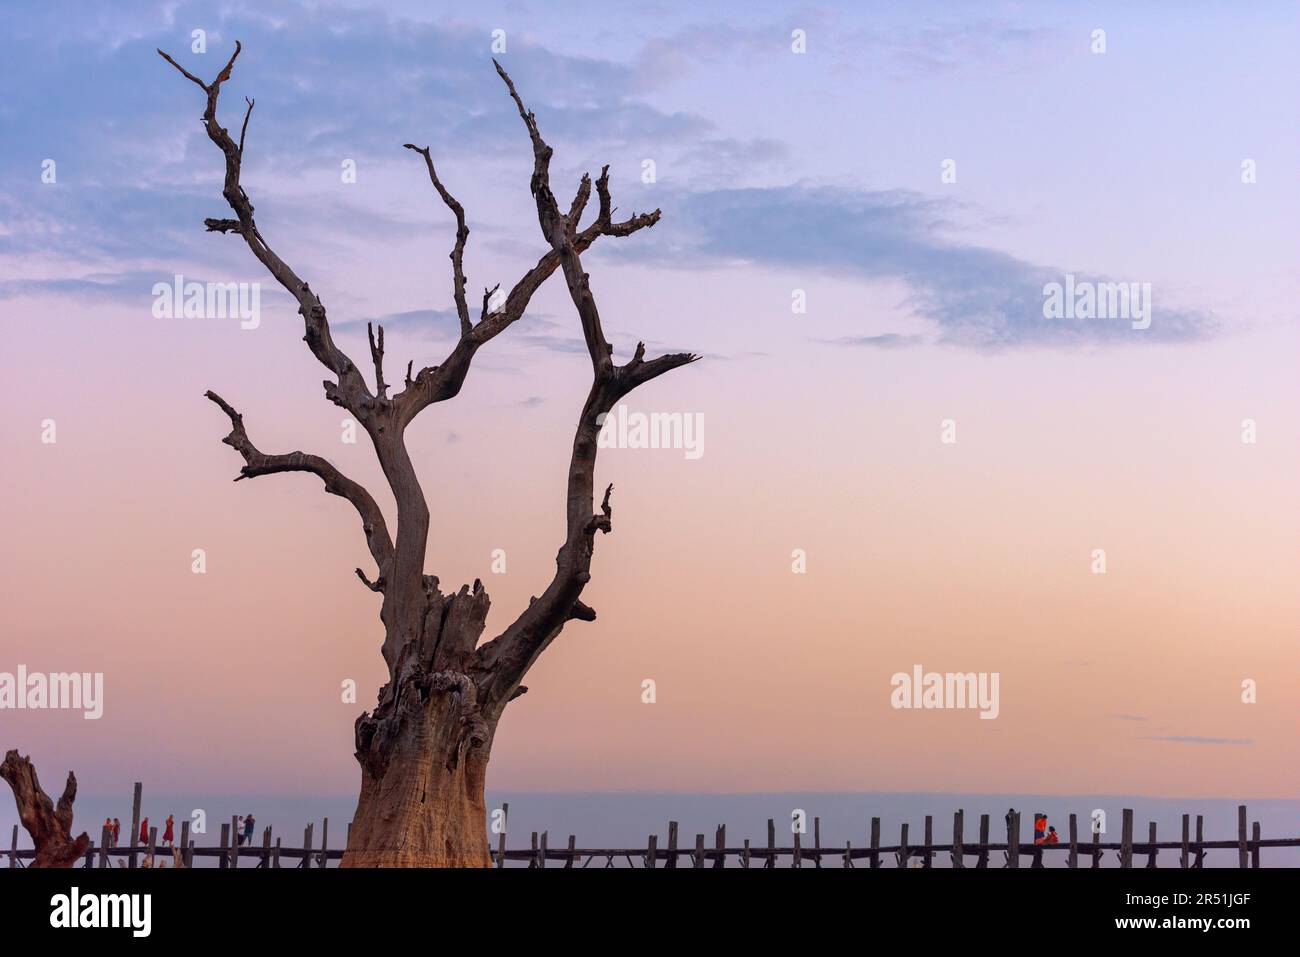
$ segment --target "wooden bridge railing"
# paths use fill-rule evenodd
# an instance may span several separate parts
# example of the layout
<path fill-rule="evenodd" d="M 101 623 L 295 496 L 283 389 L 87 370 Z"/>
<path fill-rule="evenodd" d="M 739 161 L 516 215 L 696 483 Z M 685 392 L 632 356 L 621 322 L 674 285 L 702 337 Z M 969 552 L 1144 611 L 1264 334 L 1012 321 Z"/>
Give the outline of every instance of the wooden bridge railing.
<path fill-rule="evenodd" d="M 843 867 L 855 867 L 865 860 L 867 867 L 931 868 L 936 854 L 947 854 L 952 868 L 1020 867 L 1026 858 L 1031 868 L 1043 867 L 1045 857 L 1064 854 L 1067 867 L 1099 868 L 1105 852 L 1115 852 L 1121 868 L 1133 868 L 1135 856 L 1146 856 L 1145 867 L 1154 868 L 1160 850 L 1178 851 L 1180 868 L 1202 868 L 1209 850 L 1237 850 L 1239 868 L 1259 868 L 1262 848 L 1300 847 L 1300 838 L 1262 838 L 1259 821 L 1253 822 L 1248 835 L 1246 805 L 1238 806 L 1238 837 L 1227 840 L 1205 840 L 1202 815 L 1196 815 L 1193 838 L 1190 815 L 1182 815 L 1181 838 L 1173 841 L 1158 841 L 1156 822 L 1149 822 L 1147 841 L 1134 841 L 1132 810 L 1123 809 L 1120 841 L 1103 842 L 1096 832 L 1089 841 L 1079 841 L 1077 815 L 1069 815 L 1069 841 L 1053 844 L 1020 844 L 1020 814 L 1010 814 L 1005 842 L 990 842 L 990 815 L 980 815 L 978 841 L 964 841 L 964 811 L 955 812 L 950 842 L 934 843 L 932 816 L 925 816 L 922 844 L 909 844 L 909 824 L 902 823 L 898 844 L 881 845 L 880 818 L 871 817 L 868 846 L 821 847 L 820 818 L 813 818 L 812 847 L 803 845 L 804 834 L 794 831 L 790 845 L 777 846 L 775 820 L 767 820 L 767 846 L 753 846 L 748 839 L 738 846 L 727 846 L 725 825 L 717 828 L 712 847 L 706 847 L 704 834 L 697 834 L 693 848 L 678 847 L 678 823 L 669 821 L 666 847 L 658 847 L 658 834 L 650 835 L 644 848 L 579 848 L 572 834 L 563 848 L 548 847 L 548 832 L 532 832 L 529 848 L 507 849 L 504 830 L 497 837 L 498 845 L 491 853 L 494 867 L 515 861 L 537 869 L 557 861 L 563 868 L 586 867 L 596 860 L 611 868 L 621 859 L 632 868 L 722 867 L 732 858 L 741 867 L 773 868 L 787 858 L 791 866 L 821 868 L 823 860 L 837 860 Z M 236 818 L 221 825 L 220 845 L 200 847 L 190 838 L 190 821 L 181 822 L 180 863 L 192 867 L 196 858 L 216 858 L 218 868 L 239 868 L 242 861 L 256 868 L 323 867 L 341 859 L 344 850 L 328 848 L 328 818 L 323 820 L 319 849 L 314 844 L 314 822 L 306 827 L 301 846 L 286 846 L 265 827 L 259 847 L 239 844 Z M 140 784 L 136 784 L 132 840 L 125 846 L 111 846 L 107 827 L 103 829 L 99 844 L 88 847 L 83 867 L 111 867 L 110 858 L 118 858 L 118 866 L 136 867 L 154 861 L 168 865 L 173 850 L 157 844 L 157 827 L 150 828 L 147 845 L 138 842 Z M 18 825 L 14 825 L 8 859 L 12 869 L 35 857 L 34 849 L 18 849 Z"/>

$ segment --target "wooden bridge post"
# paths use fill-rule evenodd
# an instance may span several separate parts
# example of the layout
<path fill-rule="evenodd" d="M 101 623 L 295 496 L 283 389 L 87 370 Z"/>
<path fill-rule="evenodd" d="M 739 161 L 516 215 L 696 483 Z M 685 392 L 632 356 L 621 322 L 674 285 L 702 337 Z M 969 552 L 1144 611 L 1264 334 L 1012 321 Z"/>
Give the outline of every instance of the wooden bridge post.
<path fill-rule="evenodd" d="M 951 855 L 953 868 L 958 869 L 964 868 L 964 848 L 963 841 L 964 819 L 964 810 L 960 809 L 954 813 L 952 849 Z"/>
<path fill-rule="evenodd" d="M 669 821 L 668 828 L 668 839 L 667 856 L 665 867 L 674 870 L 677 866 L 677 857 L 676 852 L 677 848 L 678 828 L 678 823 L 675 821 Z M 769 821 L 769 831 L 771 828 L 771 821 Z"/>
<path fill-rule="evenodd" d="M 692 867 L 696 869 L 704 868 L 705 850 L 704 835 L 698 832 L 696 836 L 695 849 L 692 856 Z"/>
<path fill-rule="evenodd" d="M 821 866 L 821 859 L 820 824 L 820 820 L 819 816 L 814 816 L 814 849 L 815 853 L 814 862 L 814 866 L 819 869 Z"/>
<path fill-rule="evenodd" d="M 147 858 L 151 867 L 156 866 L 154 861 L 155 855 L 156 840 L 157 834 L 157 826 L 152 826 L 149 831 L 149 835 L 147 851 Z"/>
<path fill-rule="evenodd" d="M 1034 849 L 1031 861 L 1031 868 L 1043 868 L 1042 857 L 1042 845 L 1037 842 L 1040 836 L 1039 825 L 1039 820 L 1046 821 L 1046 815 L 1041 812 L 1035 812 L 1034 817 L 1034 827 L 1032 832 L 1034 844 Z M 1044 822 L 1042 836 L 1046 835 L 1046 825 Z"/>
<path fill-rule="evenodd" d="M 645 863 L 645 868 L 652 869 L 656 868 L 657 848 L 657 834 L 651 834 L 648 838 L 647 851 Z"/>
<path fill-rule="evenodd" d="M 1242 869 L 1248 867 L 1247 815 L 1247 809 L 1245 805 L 1240 805 L 1238 808 L 1238 833 L 1239 855 L 1239 865 Z"/>
<path fill-rule="evenodd" d="M 1257 870 L 1260 866 L 1260 855 L 1261 825 L 1259 821 L 1255 821 L 1252 825 L 1252 832 L 1253 844 L 1251 852 L 1251 867 Z"/>
<path fill-rule="evenodd" d="M 328 854 L 328 817 L 323 817 L 322 843 L 320 864 L 321 868 L 327 868 L 329 859 Z"/>
<path fill-rule="evenodd" d="M 263 837 L 261 858 L 258 867 L 268 870 L 272 832 L 272 828 L 268 825 L 264 830 Z"/>
<path fill-rule="evenodd" d="M 111 840 L 111 828 L 108 824 L 102 827 L 99 868 L 109 867 L 108 851 Z"/>
<path fill-rule="evenodd" d="M 795 868 L 801 868 L 802 864 L 802 858 L 801 835 L 798 830 L 792 828 L 793 848 L 793 859 L 792 866 Z"/>
<path fill-rule="evenodd" d="M 713 864 L 713 868 L 725 868 L 725 852 L 726 842 L 725 835 L 726 829 L 725 824 L 718 827 L 716 832 L 715 843 L 716 849 L 719 853 Z"/>
<path fill-rule="evenodd" d="M 1067 866 L 1072 869 L 1076 869 L 1078 864 L 1077 820 L 1077 814 L 1071 813 L 1069 816 L 1069 844 L 1068 861 Z"/>
<path fill-rule="evenodd" d="M 1019 812 L 1011 811 L 1008 824 L 1007 847 L 1007 868 L 1019 868 L 1019 846 L 1020 816 Z"/>
<path fill-rule="evenodd" d="M 506 854 L 506 837 L 508 830 L 508 803 L 503 801 L 501 820 L 502 829 L 498 837 L 498 851 L 496 864 L 497 868 L 502 868 L 505 866 Z M 351 825 L 349 823 L 349 839 Z"/>
<path fill-rule="evenodd" d="M 1197 815 L 1196 820 L 1196 844 L 1193 846 L 1197 857 L 1193 868 L 1202 869 L 1205 855 L 1205 850 L 1203 846 L 1203 815 Z"/>
<path fill-rule="evenodd" d="M 1189 844 L 1190 818 L 1188 814 L 1183 814 L 1182 816 L 1180 868 L 1185 869 L 1189 868 L 1190 859 L 1189 854 Z"/>
<path fill-rule="evenodd" d="M 538 868 L 546 868 L 546 863 L 548 847 L 548 839 L 549 831 L 547 830 L 540 833 L 538 852 Z"/>
<path fill-rule="evenodd" d="M 990 834 L 990 818 L 988 814 L 982 814 L 980 817 L 979 832 L 979 842 L 981 849 L 978 855 L 976 869 L 986 869 L 988 865 L 989 855 L 988 847 Z"/>
<path fill-rule="evenodd" d="M 306 869 L 311 868 L 311 857 L 313 842 L 312 837 L 314 826 L 314 822 L 307 824 L 304 833 L 304 848 L 302 861 L 300 867 Z"/>
<path fill-rule="evenodd" d="M 132 822 L 130 836 L 130 849 L 128 866 L 131 870 L 137 867 L 137 849 L 139 842 L 138 836 L 139 832 L 142 797 L 142 782 L 135 782 L 133 792 L 133 803 Z"/>
<path fill-rule="evenodd" d="M 1133 811 L 1129 809 L 1122 809 L 1122 829 L 1120 859 L 1120 868 L 1131 868 L 1133 852 L 1132 844 L 1133 826 Z"/>
<path fill-rule="evenodd" d="M 19 824 L 14 824 L 12 831 L 11 847 L 9 857 L 9 867 L 12 869 L 17 868 L 18 864 L 17 852 L 18 836 L 18 832 Z"/>
<path fill-rule="evenodd" d="M 743 847 L 741 855 L 741 868 L 746 869 L 750 868 L 751 854 L 750 840 L 747 837 L 743 843 Z"/>
<path fill-rule="evenodd" d="M 900 868 L 906 868 L 909 855 L 908 840 L 908 832 L 909 826 L 907 822 L 903 822 L 901 826 L 900 844 L 897 856 L 897 866 Z"/>
<path fill-rule="evenodd" d="M 932 823 L 932 816 L 927 814 L 924 818 L 924 841 L 923 860 L 922 865 L 923 869 L 929 869 L 932 865 L 932 858 L 933 854 L 932 847 L 933 842 Z"/>
<path fill-rule="evenodd" d="M 281 838 L 277 837 L 275 840 L 275 844 L 272 857 L 272 867 L 278 870 L 281 866 L 280 860 L 281 858 Z"/>
<path fill-rule="evenodd" d="M 870 842 L 870 848 L 869 865 L 871 869 L 876 869 L 880 867 L 879 851 L 880 841 L 880 817 L 871 817 Z"/>
<path fill-rule="evenodd" d="M 769 852 L 764 863 L 764 868 L 773 868 L 776 866 L 775 851 L 775 824 L 773 819 L 767 819 L 768 850 Z"/>
<path fill-rule="evenodd" d="M 84 865 L 85 868 L 93 868 L 94 864 L 94 857 L 95 845 L 92 840 L 88 845 Z"/>
<path fill-rule="evenodd" d="M 239 826 L 238 815 L 232 815 L 230 828 L 232 838 L 230 846 L 230 865 L 233 869 L 238 867 L 239 852 L 239 848 L 242 837 L 242 832 Z"/>
<path fill-rule="evenodd" d="M 566 861 L 564 865 L 564 869 L 572 869 L 574 865 L 576 845 L 576 836 L 571 834 L 568 839 L 568 851 Z"/>
<path fill-rule="evenodd" d="M 1149 822 L 1149 850 L 1146 868 L 1156 868 L 1156 857 L 1158 852 L 1157 843 L 1157 823 L 1154 821 Z"/>

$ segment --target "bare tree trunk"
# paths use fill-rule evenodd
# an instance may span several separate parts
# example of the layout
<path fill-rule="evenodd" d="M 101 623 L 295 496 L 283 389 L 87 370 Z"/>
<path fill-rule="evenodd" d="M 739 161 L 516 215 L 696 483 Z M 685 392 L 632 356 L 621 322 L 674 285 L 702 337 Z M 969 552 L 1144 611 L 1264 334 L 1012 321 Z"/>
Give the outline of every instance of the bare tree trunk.
<path fill-rule="evenodd" d="M 85 832 L 72 839 L 73 804 L 77 789 L 76 774 L 69 772 L 64 792 L 56 806 L 40 786 L 36 771 L 29 757 L 22 757 L 16 749 L 8 751 L 0 770 L 0 777 L 9 783 L 13 791 L 20 821 L 33 840 L 36 852 L 32 867 L 38 868 L 71 867 L 84 855 L 89 845 L 89 837 Z"/>
<path fill-rule="evenodd" d="M 405 716 L 397 737 L 389 741 L 385 761 L 363 762 L 360 794 L 341 867 L 490 867 L 484 791 L 489 749 L 486 743 L 461 754 L 459 708 L 455 692 L 440 692 L 413 706 Z"/>
<path fill-rule="evenodd" d="M 388 591 L 382 614 L 389 632 L 384 651 L 394 678 L 382 688 L 374 714 L 363 714 L 356 723 L 356 756 L 361 767 L 361 790 L 342 867 L 387 866 L 490 867 L 484 789 L 488 759 L 499 712 L 484 712 L 473 677 L 475 647 L 483 630 L 490 602 L 479 581 L 450 596 L 443 596 L 434 577 L 424 575 L 424 593 L 418 603 L 404 607 L 396 589 Z"/>

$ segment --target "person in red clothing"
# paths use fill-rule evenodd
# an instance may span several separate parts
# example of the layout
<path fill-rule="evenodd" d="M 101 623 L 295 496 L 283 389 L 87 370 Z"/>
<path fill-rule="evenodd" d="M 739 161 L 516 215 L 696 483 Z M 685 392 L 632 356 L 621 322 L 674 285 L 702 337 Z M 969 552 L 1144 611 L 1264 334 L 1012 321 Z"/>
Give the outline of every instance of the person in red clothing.
<path fill-rule="evenodd" d="M 139 838 L 139 843 L 146 846 L 148 842 L 148 835 L 149 829 L 147 816 L 141 822 Z"/>
<path fill-rule="evenodd" d="M 163 838 L 163 843 L 170 847 L 174 845 L 174 820 L 173 815 L 169 814 L 166 820 Z"/>
<path fill-rule="evenodd" d="M 1059 844 L 1059 839 L 1055 827 L 1049 827 L 1047 836 L 1045 839 L 1044 843 L 1051 844 Z"/>
<path fill-rule="evenodd" d="M 1039 845 L 1047 843 L 1047 821 L 1046 817 L 1040 817 L 1035 820 L 1035 833 L 1034 844 Z"/>
<path fill-rule="evenodd" d="M 112 846 L 118 846 L 120 838 L 120 820 L 116 818 L 113 818 L 112 829 Z"/>

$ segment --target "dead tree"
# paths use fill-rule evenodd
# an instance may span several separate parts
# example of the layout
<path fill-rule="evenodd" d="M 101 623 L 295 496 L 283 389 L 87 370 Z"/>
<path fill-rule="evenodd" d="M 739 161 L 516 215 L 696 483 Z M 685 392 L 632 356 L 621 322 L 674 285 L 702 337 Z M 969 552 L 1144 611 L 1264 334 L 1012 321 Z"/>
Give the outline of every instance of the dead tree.
<path fill-rule="evenodd" d="M 77 790 L 76 774 L 69 771 L 64 791 L 56 806 L 40 785 L 36 770 L 29 759 L 14 749 L 8 751 L 0 768 L 0 778 L 8 782 L 13 792 L 20 821 L 32 839 L 36 851 L 32 866 L 40 868 L 71 867 L 86 853 L 90 840 L 85 832 L 74 838 L 71 834 L 73 819 L 73 805 Z"/>
<path fill-rule="evenodd" d="M 700 357 L 685 352 L 645 359 L 645 343 L 638 343 L 631 361 L 616 365 L 580 256 L 600 237 L 627 237 L 658 222 L 660 210 L 614 221 L 607 166 L 594 183 L 599 209 L 590 224 L 579 227 L 594 185 L 584 174 L 567 212 L 561 210 L 550 184 L 551 149 L 502 66 L 495 66 L 527 130 L 533 153 L 532 190 L 540 228 L 549 248 L 498 304 L 493 302 L 497 287 L 485 290 L 477 321 L 471 318 L 462 259 L 469 233 L 463 209 L 439 179 L 429 148 L 404 144 L 422 157 L 433 187 L 454 216 L 457 230 L 451 255 L 453 296 L 460 325 L 459 340 L 442 362 L 413 372 L 408 362 L 402 391 L 390 397 L 383 370 L 384 336 L 368 328 L 376 384 L 373 392 L 357 365 L 334 343 L 322 300 L 270 247 L 254 219 L 254 208 L 240 180 L 245 137 L 254 102 L 249 99 L 237 142 L 217 119 L 218 98 L 240 52 L 240 43 L 213 82 L 206 84 L 160 50 L 160 55 L 205 92 L 203 127 L 225 158 L 224 196 L 235 217 L 205 219 L 207 230 L 240 236 L 258 260 L 298 302 L 308 348 L 333 376 L 324 382 L 325 397 L 351 414 L 369 436 L 396 503 L 397 523 L 394 538 L 373 495 L 322 457 L 301 452 L 266 454 L 253 445 L 239 412 L 214 392 L 205 393 L 229 417 L 233 429 L 225 439 L 246 461 L 236 480 L 283 472 L 311 472 L 356 508 L 377 572 L 372 582 L 360 568 L 355 573 L 368 588 L 382 596 L 383 654 L 389 673 L 374 710 L 357 718 L 354 749 L 361 768 L 360 794 L 343 866 L 485 866 L 491 863 L 485 825 L 484 781 L 494 734 L 506 705 L 527 689 L 520 683 L 536 659 L 571 620 L 594 621 L 597 612 L 580 600 L 590 573 L 595 534 L 611 531 L 610 485 L 596 511 L 593 476 L 602 417 L 635 387 Z M 458 395 L 476 352 L 522 317 L 532 295 L 557 268 L 562 271 L 581 324 L 593 371 L 592 384 L 579 417 L 568 471 L 565 539 L 557 555 L 555 576 L 502 633 L 481 644 L 490 599 L 479 580 L 444 594 L 436 576 L 424 574 L 431 515 L 404 441 L 405 429 L 424 408 Z"/>

